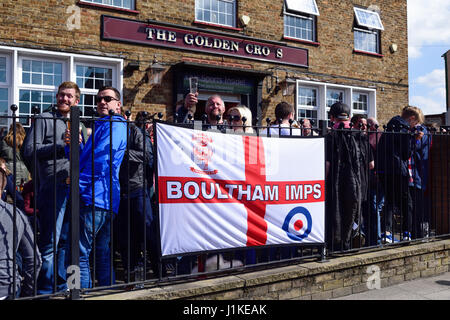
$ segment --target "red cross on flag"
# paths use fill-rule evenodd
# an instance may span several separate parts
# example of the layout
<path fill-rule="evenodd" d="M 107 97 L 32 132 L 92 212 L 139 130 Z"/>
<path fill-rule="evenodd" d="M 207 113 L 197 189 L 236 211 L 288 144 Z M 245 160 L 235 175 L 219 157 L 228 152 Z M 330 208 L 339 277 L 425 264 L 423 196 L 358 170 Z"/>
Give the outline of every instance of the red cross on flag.
<path fill-rule="evenodd" d="M 156 123 L 159 214 L 162 256 L 166 256 L 210 250 L 281 244 L 324 243 L 324 203 L 325 199 L 324 166 L 324 138 L 272 138 L 194 130 L 160 123 Z"/>

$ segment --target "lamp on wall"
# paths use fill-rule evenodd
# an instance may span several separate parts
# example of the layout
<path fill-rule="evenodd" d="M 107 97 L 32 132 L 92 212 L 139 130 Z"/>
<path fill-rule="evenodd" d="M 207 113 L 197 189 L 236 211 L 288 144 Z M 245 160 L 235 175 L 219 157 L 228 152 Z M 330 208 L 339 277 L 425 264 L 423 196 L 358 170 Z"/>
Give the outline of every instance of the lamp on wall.
<path fill-rule="evenodd" d="M 157 61 L 156 57 L 155 57 L 151 66 L 148 67 L 146 71 L 147 73 L 147 81 L 151 84 L 157 85 L 161 84 L 162 80 L 162 77 L 165 70 L 165 67 Z"/>
<path fill-rule="evenodd" d="M 250 17 L 246 15 L 242 15 L 240 18 L 240 20 L 241 24 L 245 27 L 247 27 L 250 21 Z"/>
<path fill-rule="evenodd" d="M 389 48 L 391 53 L 393 53 L 397 52 L 398 48 L 398 45 L 396 43 L 392 43 Z"/>
<path fill-rule="evenodd" d="M 274 87 L 279 90 L 278 81 L 278 77 L 277 75 L 273 76 L 274 75 L 269 75 L 267 79 L 266 87 L 267 93 L 270 93 Z M 274 83 L 274 79 L 275 81 L 275 86 Z M 275 94 L 277 93 L 276 91 Z"/>

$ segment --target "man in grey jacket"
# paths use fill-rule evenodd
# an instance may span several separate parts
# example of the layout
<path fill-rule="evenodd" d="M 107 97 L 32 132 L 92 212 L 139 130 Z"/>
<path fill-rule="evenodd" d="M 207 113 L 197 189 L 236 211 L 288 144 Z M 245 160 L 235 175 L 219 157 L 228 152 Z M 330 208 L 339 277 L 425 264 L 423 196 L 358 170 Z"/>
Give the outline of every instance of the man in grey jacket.
<path fill-rule="evenodd" d="M 35 274 L 38 274 L 41 264 L 41 259 L 40 254 L 37 248 L 35 253 L 34 239 L 33 232 L 27 218 L 21 211 L 17 209 L 15 216 L 12 205 L 0 199 L 0 300 L 14 298 L 14 283 L 16 287 L 15 291 L 16 295 L 27 296 L 33 295 Z M 0 167 L 0 193 L 2 193 L 6 184 L 6 172 Z M 14 258 L 16 258 L 15 272 L 13 274 Z M 21 260 L 20 271 L 18 260 L 19 255 Z M 14 225 L 16 229 L 14 232 Z M 21 283 L 23 277 L 22 287 Z"/>
<path fill-rule="evenodd" d="M 64 139 L 67 126 L 67 119 L 70 115 L 70 108 L 79 104 L 80 90 L 76 83 L 70 82 L 64 82 L 59 86 L 57 96 L 57 110 L 43 113 L 37 116 L 34 121 L 24 143 L 24 156 L 29 163 L 33 163 L 33 153 L 36 152 L 37 164 L 36 173 L 38 177 L 37 186 L 37 207 L 39 211 L 39 218 L 40 232 L 39 245 L 43 262 L 38 281 L 38 294 L 49 294 L 55 291 L 61 291 L 66 289 L 65 255 L 68 251 L 68 242 L 69 227 L 67 215 L 65 215 L 69 192 L 69 161 L 65 155 L 65 144 Z M 57 264 L 57 278 L 53 273 L 55 260 Z M 57 258 L 54 258 L 54 245 L 57 249 Z M 36 141 L 33 140 L 36 133 Z"/>

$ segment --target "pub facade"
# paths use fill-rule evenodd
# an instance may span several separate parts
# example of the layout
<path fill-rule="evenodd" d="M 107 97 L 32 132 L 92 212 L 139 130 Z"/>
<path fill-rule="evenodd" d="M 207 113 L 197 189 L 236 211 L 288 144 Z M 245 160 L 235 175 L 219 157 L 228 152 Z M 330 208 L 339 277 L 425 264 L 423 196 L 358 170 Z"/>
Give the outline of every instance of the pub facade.
<path fill-rule="evenodd" d="M 165 119 L 172 119 L 178 101 L 182 100 L 189 91 L 189 78 L 198 77 L 199 102 L 195 117 L 200 117 L 207 99 L 212 93 L 221 95 L 228 109 L 237 104 L 244 104 L 252 110 L 254 122 L 265 124 L 265 118 L 274 118 L 274 109 L 277 103 L 286 101 L 294 105 L 297 119 L 306 118 L 316 120 L 327 119 L 329 106 L 336 101 L 343 101 L 352 107 L 352 114 L 363 113 L 385 123 L 408 103 L 408 73 L 407 8 L 406 0 L 348 0 L 336 1 L 314 0 L 182 0 L 52 0 L 46 1 L 4 0 L 0 7 L 0 113 L 11 114 L 9 107 L 13 103 L 19 107 L 18 114 L 22 116 L 30 115 L 32 106 L 37 105 L 44 110 L 54 103 L 57 86 L 63 81 L 71 80 L 78 84 L 82 93 L 79 105 L 84 117 L 93 115 L 95 105 L 94 98 L 99 87 L 106 85 L 117 87 L 122 93 L 123 105 L 133 113 L 143 110 L 153 113 L 163 112 Z M 0 125 L 5 126 L 8 120 L 4 119 Z M 30 125 L 23 119 L 24 126 Z"/>

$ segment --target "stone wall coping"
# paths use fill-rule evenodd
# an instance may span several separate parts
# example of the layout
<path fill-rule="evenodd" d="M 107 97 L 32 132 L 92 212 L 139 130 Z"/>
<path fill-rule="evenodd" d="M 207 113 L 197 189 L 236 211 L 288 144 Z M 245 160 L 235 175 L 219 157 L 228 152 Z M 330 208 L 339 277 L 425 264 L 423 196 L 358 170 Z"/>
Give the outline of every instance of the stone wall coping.
<path fill-rule="evenodd" d="M 240 289 L 244 290 L 256 286 L 267 285 L 279 282 L 331 272 L 342 270 L 414 256 L 440 251 L 450 250 L 450 239 L 444 240 L 431 240 L 425 243 L 413 243 L 409 245 L 367 252 L 363 252 L 350 255 L 346 255 L 338 257 L 329 257 L 327 261 L 323 262 L 314 261 L 310 262 L 300 261 L 298 264 L 262 270 L 248 272 L 240 274 L 230 275 L 209 279 L 197 280 L 174 284 L 163 284 L 155 287 L 139 290 L 126 292 L 85 297 L 86 300 L 158 300 L 187 299 L 209 294 L 215 294 L 226 291 Z"/>

